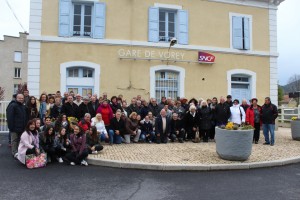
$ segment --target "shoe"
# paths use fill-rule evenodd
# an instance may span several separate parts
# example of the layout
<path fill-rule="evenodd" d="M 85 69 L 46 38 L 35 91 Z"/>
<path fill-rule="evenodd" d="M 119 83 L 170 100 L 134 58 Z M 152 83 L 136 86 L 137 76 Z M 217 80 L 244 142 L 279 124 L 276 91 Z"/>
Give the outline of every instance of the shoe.
<path fill-rule="evenodd" d="M 258 141 L 255 141 L 255 144 L 258 144 Z"/>
<path fill-rule="evenodd" d="M 270 143 L 270 146 L 274 146 L 273 142 L 271 145 Z"/>
<path fill-rule="evenodd" d="M 58 159 L 57 157 L 57 161 L 60 163 L 63 163 L 63 159 L 60 157 Z"/>
<path fill-rule="evenodd" d="M 15 159 L 19 158 L 18 157 L 18 153 L 15 153 L 14 156 Z"/>
<path fill-rule="evenodd" d="M 70 162 L 70 165 L 75 166 L 76 164 L 74 162 Z"/>
<path fill-rule="evenodd" d="M 97 154 L 99 152 L 96 151 L 92 151 L 92 154 Z"/>
<path fill-rule="evenodd" d="M 81 165 L 88 166 L 88 163 L 84 160 L 82 160 L 81 163 Z"/>
<path fill-rule="evenodd" d="M 271 144 L 266 142 L 264 143 L 262 144 L 264 145 L 269 145 Z"/>
<path fill-rule="evenodd" d="M 183 143 L 183 140 L 181 139 L 177 140 L 180 142 L 178 143 Z"/>

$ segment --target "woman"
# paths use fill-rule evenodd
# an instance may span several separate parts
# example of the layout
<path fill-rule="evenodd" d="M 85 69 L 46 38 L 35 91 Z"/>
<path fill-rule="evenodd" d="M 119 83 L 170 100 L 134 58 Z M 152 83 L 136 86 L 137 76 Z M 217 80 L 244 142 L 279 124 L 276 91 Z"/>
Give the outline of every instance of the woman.
<path fill-rule="evenodd" d="M 39 155 L 41 151 L 39 143 L 39 138 L 38 133 L 36 130 L 35 121 L 33 120 L 29 120 L 26 126 L 25 130 L 21 136 L 19 145 L 18 150 L 18 159 L 21 163 L 26 164 L 25 162 L 26 160 L 26 155 L 33 154 Z"/>
<path fill-rule="evenodd" d="M 70 165 L 74 165 L 79 164 L 86 166 L 88 166 L 88 163 L 84 160 L 86 159 L 88 155 L 88 151 L 86 147 L 86 135 L 81 131 L 79 126 L 77 125 L 79 124 L 74 124 L 73 127 L 73 131 L 74 133 L 70 135 L 71 150 L 72 151 L 66 154 L 66 158 L 70 163 Z"/>
<path fill-rule="evenodd" d="M 62 127 L 66 129 L 66 132 L 68 136 L 69 130 L 69 123 L 67 119 L 67 116 L 65 114 L 61 114 L 58 118 L 55 123 L 54 129 L 56 133 L 59 132 L 59 131 Z"/>
<path fill-rule="evenodd" d="M 187 133 L 187 136 L 186 141 L 191 140 L 194 142 L 195 136 L 196 136 L 196 132 L 198 127 L 198 119 L 199 121 L 198 113 L 196 111 L 196 107 L 192 102 L 189 108 L 189 111 L 186 113 L 185 118 L 185 129 Z"/>
<path fill-rule="evenodd" d="M 41 131 L 41 120 L 39 118 L 35 118 L 34 120 L 36 128 L 36 130 L 40 135 Z"/>
<path fill-rule="evenodd" d="M 29 121 L 30 120 L 32 120 L 39 117 L 39 111 L 38 113 L 36 98 L 33 96 L 31 96 L 29 101 L 28 101 L 26 105 L 26 109 Z"/>
<path fill-rule="evenodd" d="M 98 114 L 99 112 L 102 116 L 102 120 L 103 119 L 107 132 L 109 129 L 110 121 L 113 117 L 113 112 L 107 100 L 104 100 L 103 102 L 98 108 L 96 113 Z"/>
<path fill-rule="evenodd" d="M 103 141 L 108 141 L 109 137 L 107 131 L 105 127 L 104 121 L 102 120 L 102 116 L 99 112 L 94 118 L 92 118 L 91 126 L 95 126 L 97 131 L 99 135 L 100 140 Z"/>
<path fill-rule="evenodd" d="M 125 143 L 128 144 L 130 143 L 130 137 L 131 135 L 134 136 L 134 143 L 137 143 L 139 140 L 141 132 L 142 131 L 138 129 L 139 125 L 139 121 L 137 119 L 137 114 L 136 112 L 132 112 L 129 117 L 129 118 L 126 119 L 125 126 L 126 132 L 124 136 L 125 140 Z"/>
<path fill-rule="evenodd" d="M 231 115 L 229 120 L 235 124 L 239 126 L 243 123 L 245 123 L 245 114 L 244 110 L 239 104 L 239 100 L 235 99 L 233 102 L 233 106 L 230 107 L 230 111 Z"/>
<path fill-rule="evenodd" d="M 45 129 L 45 131 L 44 132 L 40 134 L 40 141 L 42 149 L 47 153 L 47 162 L 50 163 L 56 159 L 57 157 L 54 145 L 55 135 L 53 127 L 48 125 Z"/>
<path fill-rule="evenodd" d="M 208 138 L 210 135 L 210 131 L 212 123 L 211 124 L 212 117 L 212 113 L 210 108 L 205 100 L 204 99 L 201 103 L 199 113 L 199 123 L 200 133 L 203 138 L 203 142 L 208 142 Z"/>
<path fill-rule="evenodd" d="M 260 118 L 262 110 L 261 108 L 262 107 L 257 104 L 258 100 L 255 98 L 254 97 L 251 101 L 252 105 L 247 109 L 246 114 L 246 124 L 250 124 L 251 125 L 255 128 L 254 133 L 253 142 L 254 140 L 255 144 L 258 144 L 260 133 L 260 126 L 262 125 L 261 116 Z"/>
<path fill-rule="evenodd" d="M 62 159 L 66 154 L 66 153 L 70 151 L 70 146 L 71 148 L 70 141 L 67 136 L 66 131 L 67 130 L 63 127 L 61 127 L 58 133 L 55 138 L 54 143 L 54 145 L 55 151 L 58 157 L 57 159 L 59 163 L 63 163 L 63 159 Z"/>
<path fill-rule="evenodd" d="M 42 124 L 44 124 L 44 118 L 49 115 L 48 114 L 50 111 L 50 104 L 48 102 L 48 96 L 45 94 L 41 94 L 40 98 L 39 99 L 39 107 L 38 105 L 39 110 L 39 114 L 41 121 Z"/>
<path fill-rule="evenodd" d="M 110 98 L 112 99 L 111 100 L 110 105 L 112 109 L 114 114 L 115 114 L 118 109 L 122 111 L 120 112 L 123 112 L 122 106 L 117 102 L 117 98 L 118 97 L 114 96 Z"/>
<path fill-rule="evenodd" d="M 89 154 L 96 154 L 103 149 L 103 147 L 100 143 L 99 134 L 98 136 L 97 128 L 94 126 L 93 126 L 89 129 L 89 133 L 87 134 L 86 135 L 86 142 Z"/>

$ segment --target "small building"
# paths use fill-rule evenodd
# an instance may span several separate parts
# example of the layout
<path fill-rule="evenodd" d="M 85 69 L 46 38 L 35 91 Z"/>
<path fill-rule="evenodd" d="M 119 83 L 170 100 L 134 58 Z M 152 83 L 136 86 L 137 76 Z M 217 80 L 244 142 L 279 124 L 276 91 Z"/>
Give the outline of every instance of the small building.
<path fill-rule="evenodd" d="M 4 94 L 4 100 L 8 101 L 12 99 L 12 95 L 16 93 L 19 84 L 27 82 L 27 74 L 28 54 L 28 50 L 27 33 L 18 33 L 21 35 L 18 37 L 8 36 L 4 35 L 4 40 L 0 40 L 0 87 L 3 87 L 5 91 Z"/>
<path fill-rule="evenodd" d="M 229 94 L 238 99 L 250 99 L 256 96 L 261 104 L 266 96 L 270 96 L 273 103 L 278 104 L 277 95 L 277 7 L 283 0 L 181 0 L 145 0 L 141 1 L 133 0 L 53 0 L 49 1 L 31 0 L 30 17 L 28 85 L 31 94 L 37 96 L 44 91 L 52 93 L 58 90 L 62 92 L 71 91 L 85 95 L 92 93 L 101 94 L 106 91 L 109 96 L 123 94 L 126 99 L 139 94 L 146 98 L 154 97 L 159 99 L 163 96 L 169 97 L 206 98 L 225 96 Z"/>

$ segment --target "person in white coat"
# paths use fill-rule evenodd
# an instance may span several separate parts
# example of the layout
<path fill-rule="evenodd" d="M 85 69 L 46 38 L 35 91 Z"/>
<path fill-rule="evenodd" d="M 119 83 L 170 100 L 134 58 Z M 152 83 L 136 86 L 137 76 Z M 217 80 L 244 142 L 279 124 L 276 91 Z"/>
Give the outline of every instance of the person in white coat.
<path fill-rule="evenodd" d="M 245 123 L 245 119 L 246 117 L 244 109 L 240 106 L 239 101 L 240 100 L 235 99 L 233 102 L 233 106 L 230 107 L 230 109 L 231 115 L 229 120 L 235 124 L 240 125 L 243 123 Z"/>

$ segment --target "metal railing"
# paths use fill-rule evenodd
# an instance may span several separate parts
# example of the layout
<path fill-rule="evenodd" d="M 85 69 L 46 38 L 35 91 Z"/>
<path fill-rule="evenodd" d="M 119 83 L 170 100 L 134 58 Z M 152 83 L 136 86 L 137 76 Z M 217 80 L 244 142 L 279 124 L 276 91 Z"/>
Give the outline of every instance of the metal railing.
<path fill-rule="evenodd" d="M 10 101 L 0 101 L 0 133 L 7 133 L 9 130 L 8 129 L 6 117 L 6 109 Z"/>
<path fill-rule="evenodd" d="M 296 117 L 300 119 L 300 106 L 296 107 L 281 107 L 283 106 L 279 107 L 279 116 L 278 118 L 279 122 L 288 122 L 292 121 L 291 117 Z"/>

